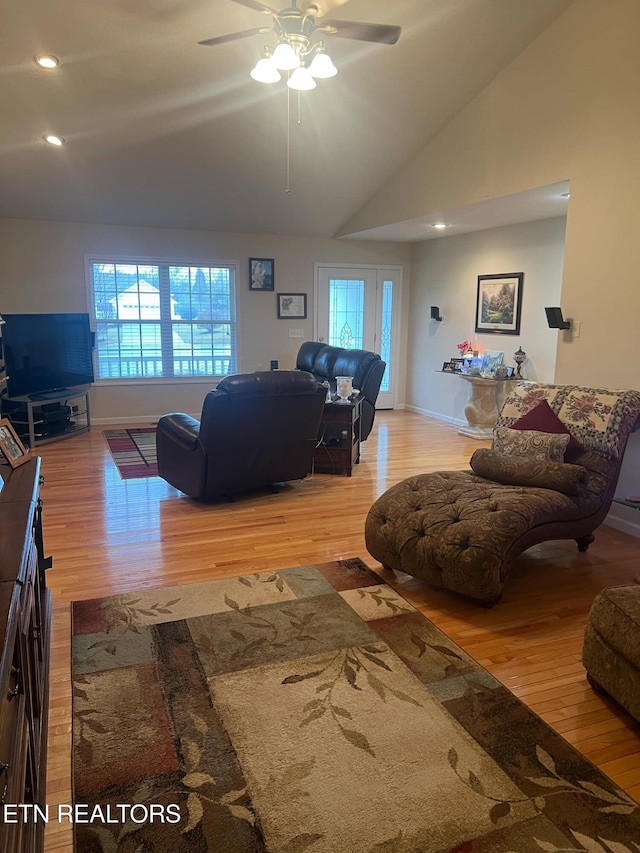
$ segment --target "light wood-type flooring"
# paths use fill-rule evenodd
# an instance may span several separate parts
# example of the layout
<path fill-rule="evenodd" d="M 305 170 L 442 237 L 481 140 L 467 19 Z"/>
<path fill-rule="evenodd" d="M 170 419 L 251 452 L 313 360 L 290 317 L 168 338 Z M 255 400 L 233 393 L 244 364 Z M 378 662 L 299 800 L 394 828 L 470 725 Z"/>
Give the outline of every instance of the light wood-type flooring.
<path fill-rule="evenodd" d="M 467 468 L 471 453 L 482 444 L 458 435 L 455 427 L 410 412 L 380 412 L 352 478 L 319 474 L 283 488 L 277 495 L 265 490 L 229 503 L 201 505 L 183 496 L 159 478 L 122 481 L 110 457 L 100 425 L 89 433 L 39 447 L 45 480 L 43 487 L 45 548 L 55 561 L 46 576 L 53 595 L 53 622 L 48 774 L 48 804 L 71 803 L 70 601 L 136 590 L 359 556 L 373 569 L 381 569 L 364 548 L 364 520 L 371 503 L 393 483 L 419 472 Z M 579 554 L 573 540 L 547 543 L 532 548 L 519 559 L 500 604 L 489 610 L 405 576 L 383 571 L 384 578 L 561 734 L 633 796 L 640 800 L 640 727 L 611 700 L 595 695 L 587 684 L 581 662 L 581 642 L 589 608 L 597 592 L 607 585 L 631 583 L 638 570 L 639 540 L 603 525 L 587 554 Z M 48 851 L 72 851 L 72 835 L 68 825 L 48 824 L 45 844 Z"/>

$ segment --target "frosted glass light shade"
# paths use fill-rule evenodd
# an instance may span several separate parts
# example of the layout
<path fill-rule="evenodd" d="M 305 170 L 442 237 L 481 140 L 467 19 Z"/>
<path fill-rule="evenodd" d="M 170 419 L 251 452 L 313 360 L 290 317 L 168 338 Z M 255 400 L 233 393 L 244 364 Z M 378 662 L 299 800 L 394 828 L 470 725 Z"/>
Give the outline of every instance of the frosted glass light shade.
<path fill-rule="evenodd" d="M 281 76 L 273 61 L 273 58 L 263 57 L 257 63 L 250 73 L 251 78 L 259 82 L 268 83 L 274 83 L 281 80 Z"/>
<path fill-rule="evenodd" d="M 300 91 L 306 91 L 316 88 L 316 83 L 311 74 L 308 68 L 302 66 L 295 69 L 287 83 L 288 87 Z"/>
<path fill-rule="evenodd" d="M 337 75 L 338 71 L 328 54 L 324 52 L 318 52 L 314 57 L 309 67 L 309 71 L 312 76 L 316 78 L 329 78 Z"/>
<path fill-rule="evenodd" d="M 280 42 L 275 49 L 272 59 L 273 63 L 278 70 L 292 70 L 300 67 L 300 58 L 290 44 L 286 42 Z"/>

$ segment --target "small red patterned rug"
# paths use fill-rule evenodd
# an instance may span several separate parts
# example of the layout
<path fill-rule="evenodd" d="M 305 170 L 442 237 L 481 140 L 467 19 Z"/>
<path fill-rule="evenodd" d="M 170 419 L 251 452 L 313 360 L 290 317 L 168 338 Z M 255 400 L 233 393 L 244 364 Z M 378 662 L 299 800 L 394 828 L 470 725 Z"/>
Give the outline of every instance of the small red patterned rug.
<path fill-rule="evenodd" d="M 146 478 L 158 475 L 155 435 L 156 431 L 155 427 L 142 427 L 133 429 L 105 430 L 103 433 L 105 437 L 110 451 L 122 479 Z"/>

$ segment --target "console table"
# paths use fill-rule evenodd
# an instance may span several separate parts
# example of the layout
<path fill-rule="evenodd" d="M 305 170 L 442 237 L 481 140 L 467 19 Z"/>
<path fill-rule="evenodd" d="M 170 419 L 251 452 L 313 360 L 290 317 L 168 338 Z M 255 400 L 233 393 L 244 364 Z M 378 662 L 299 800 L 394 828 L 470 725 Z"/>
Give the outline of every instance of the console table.
<path fill-rule="evenodd" d="M 45 798 L 50 620 L 50 593 L 46 586 L 45 573 L 52 560 L 44 557 L 39 489 L 41 483 L 39 458 L 33 458 L 13 471 L 1 466 L 0 473 L 4 481 L 0 495 L 0 797 L 2 804 L 36 804 L 44 810 Z M 0 822 L 0 850 L 15 853 L 34 853 L 43 849 L 44 822 Z"/>
<path fill-rule="evenodd" d="M 471 393 L 465 408 L 465 416 L 467 420 L 467 425 L 460 428 L 457 433 L 479 440 L 491 440 L 499 411 L 498 395 L 502 392 L 505 383 L 511 382 L 515 379 L 483 377 L 459 372 L 452 372 L 447 375 L 457 376 L 468 382 L 471 386 Z M 523 377 L 517 377 L 518 381 Z"/>
<path fill-rule="evenodd" d="M 313 454 L 313 470 L 320 473 L 352 475 L 353 466 L 359 462 L 360 452 L 362 395 L 358 395 L 347 403 L 332 402 L 325 405 L 318 436 L 318 443 Z"/>

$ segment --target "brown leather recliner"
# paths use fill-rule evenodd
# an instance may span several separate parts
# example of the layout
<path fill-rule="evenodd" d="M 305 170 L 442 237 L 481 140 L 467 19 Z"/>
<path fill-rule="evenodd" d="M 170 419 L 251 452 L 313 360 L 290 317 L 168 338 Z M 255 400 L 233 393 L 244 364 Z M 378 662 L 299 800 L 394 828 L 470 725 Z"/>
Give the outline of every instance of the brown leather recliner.
<path fill-rule="evenodd" d="M 376 402 L 387 363 L 376 353 L 359 349 L 345 349 L 314 341 L 309 341 L 302 344 L 297 356 L 296 368 L 311 373 L 320 382 L 328 380 L 335 392 L 335 376 L 353 376 L 353 387 L 358 389 L 363 397 L 361 412 L 360 439 L 364 442 L 371 431 L 374 422 Z"/>
<path fill-rule="evenodd" d="M 156 433 L 158 473 L 173 486 L 191 497 L 205 499 L 232 495 L 255 487 L 304 478 L 312 467 L 312 456 L 324 407 L 325 389 L 309 374 L 296 371 L 271 371 L 225 377 L 205 398 L 200 421 L 182 413 L 167 414 L 159 420 Z"/>

